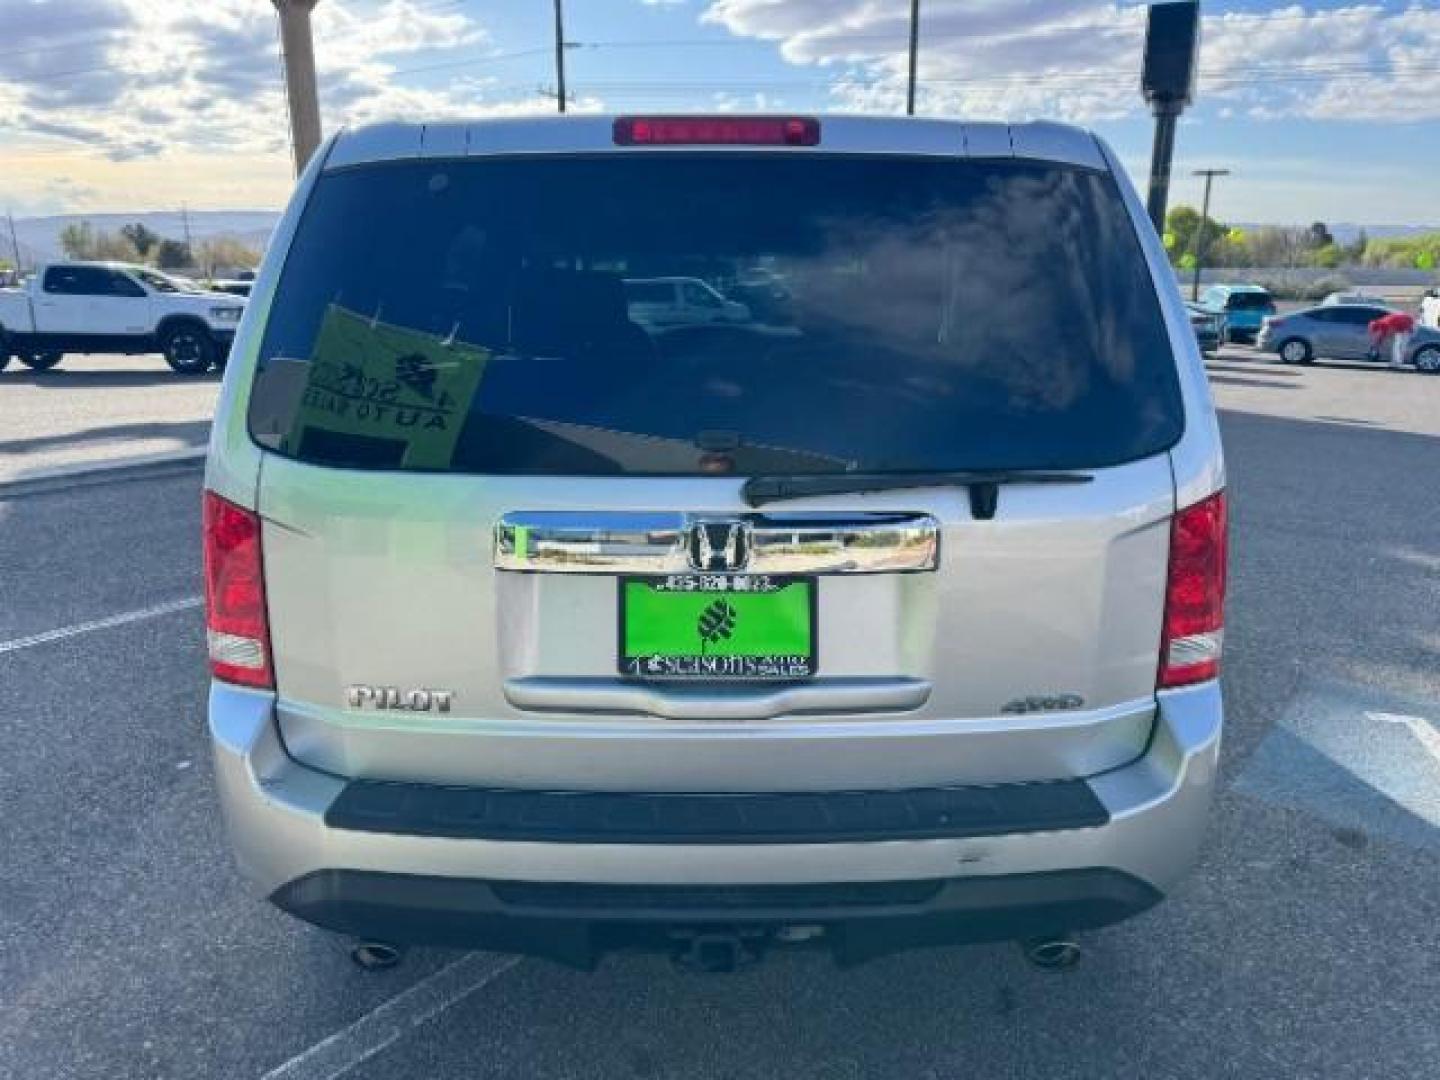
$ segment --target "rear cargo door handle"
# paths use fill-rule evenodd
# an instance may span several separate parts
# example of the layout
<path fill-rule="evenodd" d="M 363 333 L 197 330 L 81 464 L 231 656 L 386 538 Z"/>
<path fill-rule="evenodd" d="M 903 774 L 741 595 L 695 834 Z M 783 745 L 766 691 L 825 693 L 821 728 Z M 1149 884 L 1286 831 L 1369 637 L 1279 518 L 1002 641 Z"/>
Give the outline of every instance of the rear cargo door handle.
<path fill-rule="evenodd" d="M 540 512 L 507 513 L 495 527 L 495 567 L 507 571 L 594 574 L 667 574 L 712 571 L 783 574 L 858 574 L 933 571 L 939 564 L 939 522 L 927 514 L 882 512 L 858 514 L 795 513 L 786 515 L 655 512 Z"/>

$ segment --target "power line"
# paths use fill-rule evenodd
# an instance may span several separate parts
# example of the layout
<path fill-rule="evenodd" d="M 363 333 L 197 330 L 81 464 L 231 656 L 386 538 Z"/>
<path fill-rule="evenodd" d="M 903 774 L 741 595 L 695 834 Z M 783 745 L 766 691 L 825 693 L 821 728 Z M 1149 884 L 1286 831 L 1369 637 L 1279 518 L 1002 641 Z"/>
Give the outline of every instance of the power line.
<path fill-rule="evenodd" d="M 551 53 L 554 45 L 544 45 L 506 53 L 494 54 L 480 57 L 459 59 L 405 68 L 395 69 L 388 73 L 392 76 L 413 74 L 444 69 L 468 66 L 479 66 L 491 63 L 498 63 L 514 59 Z M 567 50 L 579 47 L 573 43 L 566 43 Z"/>

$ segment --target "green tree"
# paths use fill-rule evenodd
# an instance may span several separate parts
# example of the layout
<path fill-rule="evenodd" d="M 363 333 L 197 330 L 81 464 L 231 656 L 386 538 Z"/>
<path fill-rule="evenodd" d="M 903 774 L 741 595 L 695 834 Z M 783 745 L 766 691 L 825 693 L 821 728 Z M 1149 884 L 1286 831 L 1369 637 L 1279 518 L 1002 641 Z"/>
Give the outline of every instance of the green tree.
<path fill-rule="evenodd" d="M 1343 246 L 1342 259 L 1346 265 L 1357 265 L 1363 263 L 1366 248 L 1368 244 L 1368 237 L 1366 231 L 1361 227 L 1352 243 Z"/>
<path fill-rule="evenodd" d="M 60 235 L 60 241 L 63 252 L 67 258 L 77 260 L 88 260 L 94 258 L 94 231 L 90 223 L 83 220 L 79 222 L 73 222 L 65 226 Z"/>
<path fill-rule="evenodd" d="M 1192 207 L 1182 205 L 1172 208 L 1167 215 L 1165 232 L 1174 237 L 1174 244 L 1168 249 L 1172 260 L 1179 265 L 1187 254 L 1193 254 L 1196 249 L 1196 236 L 1199 231 L 1202 247 L 1202 256 L 1207 264 L 1213 264 L 1210 256 L 1216 244 L 1226 233 L 1226 228 L 1212 218 L 1207 217 L 1202 228 L 1200 213 Z"/>
<path fill-rule="evenodd" d="M 135 250 L 142 259 L 148 258 L 152 249 L 163 239 L 139 221 L 122 227 L 120 232 L 133 246 Z"/>
<path fill-rule="evenodd" d="M 161 239 L 156 247 L 156 264 L 163 269 L 187 269 L 193 265 L 193 257 L 189 247 L 182 242 L 169 239 Z"/>
<path fill-rule="evenodd" d="M 260 261 L 260 253 L 232 237 L 221 236 L 202 240 L 196 245 L 199 266 L 203 269 L 207 276 L 213 276 L 219 268 L 232 271 L 240 269 L 254 269 Z"/>
<path fill-rule="evenodd" d="M 1410 269 L 1414 268 L 1427 269 L 1423 264 L 1440 265 L 1440 231 L 1409 236 L 1370 240 L 1365 247 L 1364 265 Z"/>
<path fill-rule="evenodd" d="M 60 241 L 62 249 L 67 258 L 84 261 L 101 260 L 135 262 L 140 260 L 135 246 L 126 236 L 95 229 L 90 222 L 82 220 L 68 225 L 61 232 Z"/>
<path fill-rule="evenodd" d="M 1316 221 L 1309 226 L 1306 238 L 1307 246 L 1314 250 L 1318 250 L 1332 245 L 1336 242 L 1324 222 Z"/>
<path fill-rule="evenodd" d="M 1277 268 L 1292 268 L 1305 264 L 1311 233 L 1306 229 L 1267 226 L 1254 231 L 1249 238 L 1250 247 L 1256 267 Z"/>

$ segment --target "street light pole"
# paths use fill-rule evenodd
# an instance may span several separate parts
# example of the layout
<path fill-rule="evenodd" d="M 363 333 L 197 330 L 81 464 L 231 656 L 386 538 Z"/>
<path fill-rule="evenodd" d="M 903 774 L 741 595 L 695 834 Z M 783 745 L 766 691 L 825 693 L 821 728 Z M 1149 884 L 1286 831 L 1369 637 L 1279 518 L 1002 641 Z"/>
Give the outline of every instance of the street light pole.
<path fill-rule="evenodd" d="M 1157 233 L 1164 234 L 1176 127 L 1182 107 L 1180 103 L 1168 100 L 1158 100 L 1153 103 L 1155 126 L 1147 201 L 1147 210 Z"/>
<path fill-rule="evenodd" d="M 909 51 L 908 88 L 907 95 L 907 115 L 914 116 L 915 109 L 919 35 L 919 18 L 920 0 L 911 0 Z"/>
<path fill-rule="evenodd" d="M 1230 174 L 1229 169 L 1202 169 L 1194 171 L 1193 175 L 1203 176 L 1205 180 L 1201 214 L 1192 248 L 1194 259 L 1191 296 L 1192 301 L 1197 300 L 1199 287 L 1201 266 L 1204 249 L 1203 242 L 1206 222 L 1208 221 L 1208 210 L 1210 203 L 1212 180 L 1218 176 L 1226 176 Z"/>
<path fill-rule="evenodd" d="M 555 58 L 557 78 L 557 93 L 558 111 L 562 114 L 566 112 L 566 93 L 564 60 L 565 42 L 564 43 L 562 0 L 554 0 L 555 38 Z"/>
<path fill-rule="evenodd" d="M 272 0 L 279 16 L 296 174 L 301 172 L 319 145 L 322 135 L 310 14 L 319 0 Z"/>

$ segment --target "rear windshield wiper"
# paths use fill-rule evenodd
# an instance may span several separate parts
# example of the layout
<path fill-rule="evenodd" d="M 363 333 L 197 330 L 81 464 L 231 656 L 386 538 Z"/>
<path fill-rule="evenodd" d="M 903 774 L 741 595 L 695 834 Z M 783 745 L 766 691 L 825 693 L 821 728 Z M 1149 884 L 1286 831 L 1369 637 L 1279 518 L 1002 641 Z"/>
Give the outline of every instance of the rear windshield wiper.
<path fill-rule="evenodd" d="M 984 521 L 993 518 L 997 508 L 999 486 L 1009 484 L 1076 484 L 1092 482 L 1093 476 L 1087 473 L 1067 471 L 985 470 L 946 471 L 902 473 L 860 473 L 783 476 L 758 476 L 747 479 L 742 488 L 742 496 L 748 505 L 757 507 L 770 503 L 812 496 L 947 486 L 967 486 L 973 516 Z"/>

